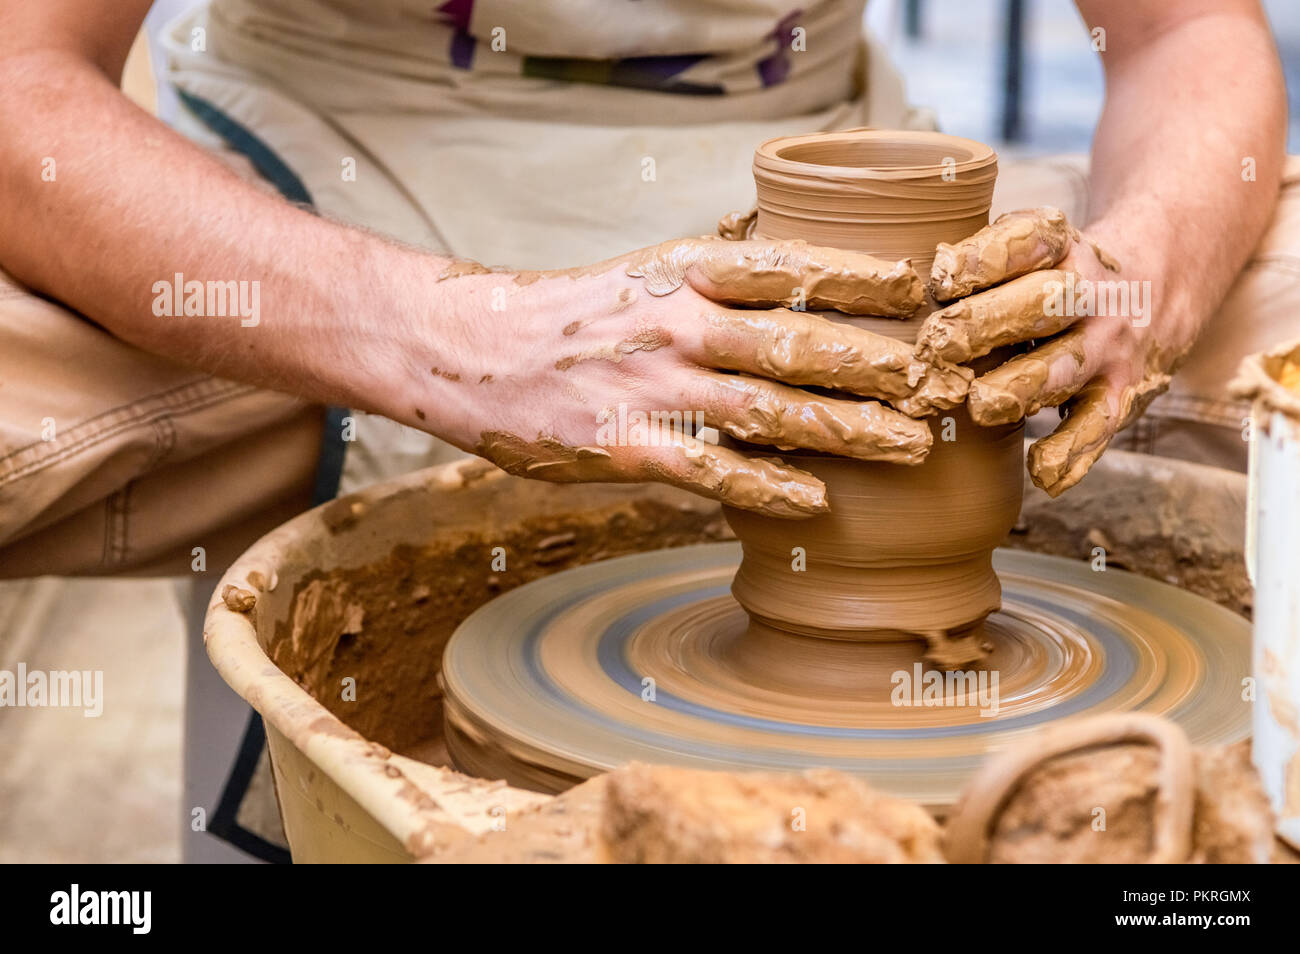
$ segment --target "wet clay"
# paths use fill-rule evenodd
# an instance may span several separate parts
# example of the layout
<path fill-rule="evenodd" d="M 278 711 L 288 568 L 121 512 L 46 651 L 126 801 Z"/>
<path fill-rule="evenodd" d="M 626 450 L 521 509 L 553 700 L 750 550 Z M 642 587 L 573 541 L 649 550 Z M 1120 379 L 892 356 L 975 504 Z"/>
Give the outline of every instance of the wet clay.
<path fill-rule="evenodd" d="M 931 314 L 926 320 L 917 336 L 916 353 L 923 359 L 964 363 L 987 354 L 996 348 L 1011 345 L 1028 339 L 1045 337 L 1063 330 L 1078 319 L 1062 310 L 1044 308 L 1049 282 L 1065 283 L 1066 273 L 1058 270 L 1046 269 L 1011 281 L 1001 287 L 996 299 L 977 297 L 965 299 Z"/>
<path fill-rule="evenodd" d="M 961 407 L 928 419 L 934 437 L 926 462 L 911 469 L 795 453 L 785 459 L 825 482 L 830 514 L 791 527 L 728 507 L 725 512 L 745 551 L 732 591 L 756 625 L 822 638 L 876 641 L 925 636 L 929 660 L 953 668 L 983 657 L 985 643 L 973 629 L 1000 604 L 1000 589 L 989 558 L 1015 521 L 1021 494 L 1021 423 L 980 429 Z M 757 150 L 754 166 L 758 198 L 752 234 L 757 239 L 800 239 L 906 261 L 928 274 L 938 245 L 959 243 L 986 225 L 996 172 L 996 157 L 986 145 L 939 134 L 857 130 L 771 140 Z M 925 308 L 890 333 L 911 349 Z"/>
<path fill-rule="evenodd" d="M 594 507 L 580 513 L 548 515 L 539 507 L 520 506 L 501 495 L 494 499 L 493 516 L 504 528 L 447 533 L 425 546 L 398 546 L 382 560 L 357 567 L 310 572 L 295 584 L 289 618 L 277 624 L 268 651 L 274 663 L 353 729 L 390 749 L 437 764 L 450 763 L 442 744 L 440 668 L 443 649 L 456 626 L 476 608 L 521 584 L 574 566 L 626 554 L 731 537 L 715 504 L 692 497 L 678 506 L 653 498 Z M 326 521 L 330 532 L 345 532 L 367 513 L 350 498 L 339 498 L 337 512 L 348 517 Z M 338 686 L 349 676 L 356 681 L 358 703 L 343 700 Z M 506 570 L 493 570 L 496 547 L 507 553 Z M 254 593 L 234 593 L 239 610 Z"/>
<path fill-rule="evenodd" d="M 920 807 L 880 794 L 858 778 L 827 770 L 795 774 L 706 772 L 634 763 L 608 776 L 600 839 L 607 861 L 618 863 L 941 863 L 938 824 Z"/>
<path fill-rule="evenodd" d="M 829 769 L 795 774 L 709 772 L 634 763 L 587 781 L 540 805 L 512 814 L 507 828 L 464 840 L 430 860 L 445 863 L 936 863 L 945 861 L 942 844 L 964 820 L 950 817 L 946 832 L 918 807 L 875 791 L 860 780 Z M 1155 745 L 1111 740 L 1098 746 L 1041 760 L 1010 796 L 991 825 L 987 860 L 992 863 L 1140 863 L 1152 860 L 1162 752 Z M 1180 803 L 1192 807 L 1186 854 L 1178 861 L 1203 864 L 1248 864 L 1294 860 L 1272 841 L 1270 810 L 1244 743 L 1193 749 Z M 1105 829 L 1094 827 L 1098 808 L 1106 807 Z"/>
<path fill-rule="evenodd" d="M 926 636 L 931 657 L 945 656 L 948 641 L 939 634 L 969 628 L 1000 605 L 1000 587 L 991 567 L 992 552 L 1016 521 L 1022 493 L 1021 426 L 988 429 L 977 427 L 961 407 L 943 419 L 933 419 L 936 440 L 924 465 L 908 468 L 829 457 L 796 456 L 797 464 L 826 483 L 830 513 L 787 528 L 777 527 L 759 515 L 726 508 L 727 518 L 746 552 L 733 585 L 733 594 L 755 621 L 789 632 L 835 639 L 897 639 L 908 633 Z M 947 657 L 933 661 L 956 665 L 984 656 L 978 641 L 963 642 L 965 659 Z M 795 571 L 796 546 L 803 551 L 803 569 Z"/>
<path fill-rule="evenodd" d="M 1270 810 L 1257 774 L 1250 763 L 1248 743 L 1193 749 L 1180 726 L 1159 717 L 1136 713 L 1117 713 L 1069 721 L 1038 732 L 987 763 L 973 779 L 946 823 L 943 848 L 949 861 L 960 863 L 1266 863 L 1273 855 Z"/>
<path fill-rule="evenodd" d="M 712 772 L 633 763 L 585 782 L 535 808 L 512 816 L 504 830 L 486 832 L 430 859 L 442 863 L 942 863 L 939 826 L 923 809 L 877 792 L 859 779 L 828 769 L 797 774 Z"/>
<path fill-rule="evenodd" d="M 1290 360 L 1287 360 L 1279 374 L 1278 380 L 1281 385 L 1288 390 L 1300 396 L 1300 364 Z"/>
<path fill-rule="evenodd" d="M 819 386 L 862 396 L 880 398 L 910 417 L 921 417 L 959 405 L 966 397 L 974 372 L 939 359 L 921 361 L 905 339 L 884 335 L 850 320 L 840 321 L 821 316 L 786 313 L 778 317 L 762 312 L 710 316 L 705 345 L 710 360 L 720 368 L 778 379 L 788 384 Z"/>
<path fill-rule="evenodd" d="M 542 271 L 512 271 L 465 260 L 452 261 L 438 277 L 438 281 L 485 274 L 509 276 L 516 285 L 529 285 L 544 279 L 576 279 L 605 274 L 619 269 L 629 277 L 642 279 L 647 293 L 656 296 L 669 295 L 688 283 L 716 302 L 753 306 L 780 307 L 798 304 L 834 310 L 848 314 L 907 317 L 915 314 L 925 301 L 925 283 L 907 261 L 879 258 L 839 248 L 817 247 L 798 239 L 783 242 L 731 241 L 707 236 L 669 240 L 614 259 L 572 268 Z"/>
<path fill-rule="evenodd" d="M 560 271 L 515 273 L 515 283 L 569 279 L 621 270 L 652 296 L 667 296 L 688 285 L 712 302 L 747 306 L 745 310 L 714 308 L 701 314 L 703 358 L 695 376 L 702 381 L 704 423 L 741 440 L 902 464 L 920 463 L 933 443 L 930 428 L 914 418 L 963 402 L 974 372 L 939 359 L 920 360 L 904 340 L 804 312 L 808 306 L 886 321 L 916 315 L 925 301 L 924 283 L 907 261 L 879 259 L 860 251 L 810 245 L 803 239 L 748 241 L 706 237 L 670 241 L 594 265 Z M 575 446 L 555 434 L 522 435 L 493 430 L 481 433 L 474 451 L 513 474 L 561 482 L 658 480 L 784 520 L 825 512 L 825 489 L 817 479 L 777 461 L 742 456 L 656 423 L 644 442 L 596 442 L 602 446 Z M 673 335 L 661 327 L 642 327 L 621 340 L 597 342 L 554 360 L 554 369 L 566 373 L 593 360 L 621 364 L 628 356 L 673 346 Z M 814 386 L 885 401 L 868 403 L 811 396 L 790 386 Z M 439 278 L 448 279 L 492 273 L 473 262 L 455 262 Z M 637 300 L 637 289 L 621 287 L 611 313 L 622 311 Z M 566 339 L 579 334 L 584 324 L 574 321 L 560 329 Z M 581 403 L 587 400 L 575 384 L 568 391 Z M 431 373 L 459 381 L 436 367 Z M 616 409 L 601 408 L 602 420 Z"/>
<path fill-rule="evenodd" d="M 971 385 L 969 403 L 973 418 L 980 424 L 1007 423 L 1048 406 L 1062 407 L 1063 423 L 1050 435 L 1035 443 L 1028 455 L 1028 470 L 1035 484 L 1054 497 L 1073 487 L 1091 469 L 1116 433 L 1131 424 L 1169 384 L 1171 375 L 1185 358 L 1191 341 L 1169 342 L 1158 336 L 1144 343 L 1142 377 L 1133 385 L 1112 385 L 1089 364 L 1084 325 L 1068 330 L 1075 320 L 1093 312 L 1094 283 L 1069 267 L 1074 255 L 1089 250 L 1102 269 L 1119 273 L 1121 265 L 1093 241 L 1072 228 L 1058 209 L 1047 207 L 1010 213 L 958 245 L 942 246 L 932 272 L 931 290 L 939 300 L 960 292 L 974 294 L 928 317 L 917 335 L 917 355 L 927 359 L 965 360 L 1002 345 L 1047 339 L 1024 354 L 1010 358 Z M 1066 307 L 1066 303 L 1080 296 L 1081 307 Z M 1055 377 L 1057 383 L 1049 391 L 1046 384 Z"/>
<path fill-rule="evenodd" d="M 690 438 L 669 439 L 666 435 L 656 448 L 661 456 L 629 462 L 626 456 L 618 457 L 609 449 L 597 446 L 570 446 L 549 435 L 541 434 L 532 442 L 505 432 L 488 431 L 482 434 L 474 452 L 511 474 L 557 482 L 635 482 L 651 479 L 690 489 L 716 500 L 723 498 L 779 518 L 801 517 L 827 510 L 823 485 L 783 466 L 779 461 L 740 457 L 733 452 Z"/>
<path fill-rule="evenodd" d="M 954 244 L 943 243 L 938 246 L 930 276 L 930 289 L 936 300 L 943 301 L 964 297 L 997 283 L 1051 267 L 1061 260 L 1078 234 L 1060 210 L 1052 208 L 1008 212 L 998 218 L 988 230 L 975 239 L 967 239 Z"/>

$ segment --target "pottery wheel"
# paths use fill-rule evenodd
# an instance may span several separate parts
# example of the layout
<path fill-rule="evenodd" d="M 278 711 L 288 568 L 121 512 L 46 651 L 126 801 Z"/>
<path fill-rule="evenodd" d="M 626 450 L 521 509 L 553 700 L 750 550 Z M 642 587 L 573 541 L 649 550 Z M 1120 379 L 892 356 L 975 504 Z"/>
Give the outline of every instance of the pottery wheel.
<path fill-rule="evenodd" d="M 728 590 L 741 556 L 739 543 L 720 543 L 651 552 L 583 566 L 523 585 L 479 609 L 460 626 L 447 646 L 443 667 L 448 748 L 461 770 L 552 792 L 632 760 L 714 769 L 794 771 L 828 766 L 865 777 L 879 789 L 938 809 L 951 803 L 984 755 L 1045 722 L 1083 713 L 1138 710 L 1166 715 L 1185 727 L 1194 744 L 1233 742 L 1249 735 L 1250 704 L 1242 701 L 1241 679 L 1249 673 L 1249 623 L 1202 597 L 1122 570 L 1093 571 L 1087 562 L 1003 549 L 994 560 L 1004 591 L 1003 608 L 984 623 L 992 654 L 983 662 L 985 696 L 978 696 L 978 671 L 967 695 L 926 693 L 919 641 L 868 644 L 748 631 L 749 620 Z"/>

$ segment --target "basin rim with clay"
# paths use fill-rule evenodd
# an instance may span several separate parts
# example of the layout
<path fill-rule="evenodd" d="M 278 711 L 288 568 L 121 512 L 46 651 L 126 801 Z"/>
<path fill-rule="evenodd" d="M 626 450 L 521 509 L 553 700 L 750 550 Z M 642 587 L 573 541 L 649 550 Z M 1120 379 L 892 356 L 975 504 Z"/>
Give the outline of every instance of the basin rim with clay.
<path fill-rule="evenodd" d="M 264 717 L 282 819 L 296 861 L 405 861 L 434 858 L 447 846 L 491 828 L 497 817 L 543 804 L 550 796 L 468 776 L 397 752 L 374 732 L 360 733 L 323 702 L 321 685 L 309 692 L 271 659 L 293 640 L 310 641 L 313 620 L 293 617 L 321 607 L 321 588 L 310 585 L 332 573 L 375 571 L 399 552 L 412 554 L 472 534 L 487 542 L 524 527 L 544 532 L 529 571 L 534 578 L 597 559 L 668 545 L 682 545 L 728 538 L 718 504 L 659 485 L 554 485 L 512 477 L 479 460 L 469 459 L 386 481 L 302 514 L 258 540 L 223 574 L 209 605 L 203 633 L 209 655 L 223 679 Z M 1095 545 L 1105 545 L 1111 564 L 1178 584 L 1241 612 L 1251 604 L 1242 555 L 1247 479 L 1242 475 L 1195 464 L 1110 451 L 1079 486 L 1054 502 L 1030 485 L 1012 545 L 1086 560 Z M 584 532 L 595 520 L 620 521 L 623 549 L 609 550 L 598 533 L 584 550 Z M 221 597 L 228 586 L 247 591 L 256 599 L 251 608 L 238 612 Z M 364 693 L 349 721 L 365 725 Z M 496 593 L 484 593 L 478 604 L 458 607 L 462 619 Z M 321 656 L 321 646 L 299 646 L 303 659 Z M 448 619 L 445 633 L 430 638 L 444 641 L 460 619 Z M 552 532 L 570 523 L 577 529 L 570 534 Z M 430 727 L 442 721 L 427 713 Z"/>

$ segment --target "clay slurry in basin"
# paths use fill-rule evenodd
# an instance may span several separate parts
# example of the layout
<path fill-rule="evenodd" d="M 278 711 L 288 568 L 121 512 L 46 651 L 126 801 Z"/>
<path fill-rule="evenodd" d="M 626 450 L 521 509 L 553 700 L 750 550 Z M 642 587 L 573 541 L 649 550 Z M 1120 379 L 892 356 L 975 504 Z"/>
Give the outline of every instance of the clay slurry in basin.
<path fill-rule="evenodd" d="M 922 636 L 928 641 L 927 658 L 946 667 L 973 663 L 984 655 L 980 621 L 1000 606 L 1001 590 L 991 562 L 992 551 L 1014 524 L 1021 503 L 1021 423 L 993 429 L 975 426 L 962 405 L 928 418 L 935 441 L 926 462 L 910 467 L 796 453 L 782 456 L 826 482 L 831 514 L 790 523 L 727 508 L 727 518 L 743 545 L 744 557 L 731 589 L 755 627 L 827 638 L 880 641 Z M 996 155 L 987 145 L 938 133 L 856 130 L 770 140 L 757 150 L 753 166 L 758 194 L 754 238 L 795 239 L 864 252 L 889 260 L 907 259 L 926 276 L 939 244 L 959 242 L 986 225 L 996 174 Z M 827 316 L 912 342 L 929 305 L 908 319 Z"/>

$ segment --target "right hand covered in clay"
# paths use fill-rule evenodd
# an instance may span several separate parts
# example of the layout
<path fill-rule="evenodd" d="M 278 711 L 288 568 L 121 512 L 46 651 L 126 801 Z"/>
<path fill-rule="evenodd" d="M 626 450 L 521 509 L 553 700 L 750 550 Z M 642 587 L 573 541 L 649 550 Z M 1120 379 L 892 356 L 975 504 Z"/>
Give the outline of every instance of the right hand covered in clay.
<path fill-rule="evenodd" d="M 788 450 L 798 448 L 876 461 L 916 464 L 926 457 L 933 437 L 922 416 L 963 401 L 972 374 L 962 367 L 918 360 L 908 345 L 865 330 L 780 306 L 792 303 L 853 314 L 909 316 L 923 303 L 923 284 L 910 265 L 794 242 L 729 241 L 702 237 L 668 242 L 593 266 L 574 270 L 515 274 L 464 263 L 450 268 L 443 278 L 456 284 L 454 300 L 476 302 L 474 328 L 453 354 L 459 366 L 433 369 L 455 391 L 446 426 L 430 428 L 517 475 L 556 481 L 662 481 L 736 506 L 780 517 L 807 517 L 829 510 L 822 482 L 778 459 L 749 456 L 692 434 L 702 425 L 742 440 Z M 804 389 L 804 385 L 835 390 L 837 397 Z"/>
<path fill-rule="evenodd" d="M 973 380 L 967 402 L 973 421 L 986 427 L 1013 423 L 1047 407 L 1061 407 L 1063 420 L 1055 432 L 1031 445 L 1027 462 L 1032 480 L 1053 497 L 1079 482 L 1116 434 L 1134 420 L 1166 387 L 1182 352 L 1171 336 L 1156 334 L 1148 302 L 1135 313 L 1110 315 L 1074 300 L 1084 292 L 1095 290 L 1098 303 L 1107 287 L 1139 285 L 1084 232 L 1077 231 L 1059 210 L 1048 207 L 1006 213 L 961 243 L 939 246 L 929 285 L 936 301 L 952 303 L 926 317 L 917 335 L 916 356 L 929 360 L 965 363 L 1005 346 L 1031 342 L 1033 346 Z"/>

